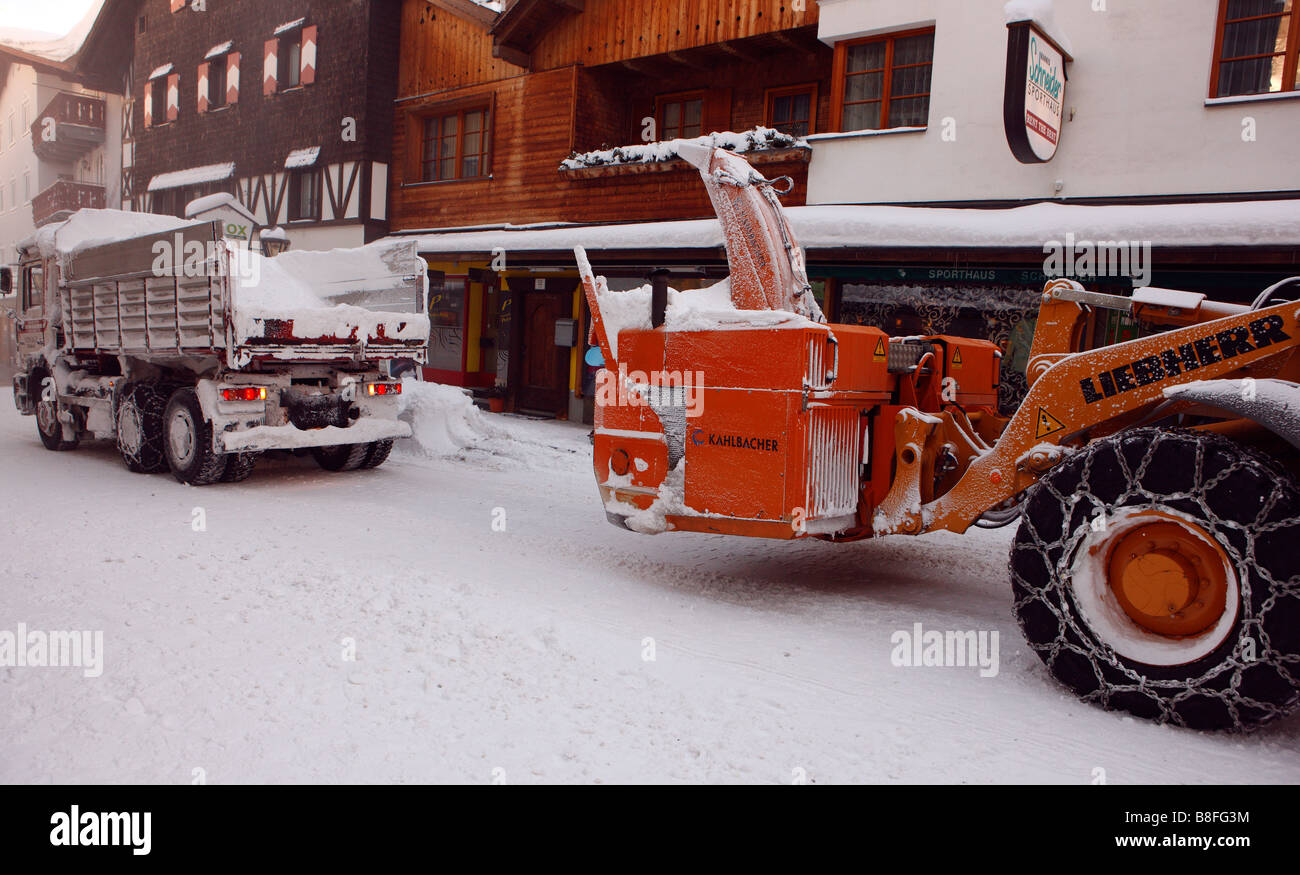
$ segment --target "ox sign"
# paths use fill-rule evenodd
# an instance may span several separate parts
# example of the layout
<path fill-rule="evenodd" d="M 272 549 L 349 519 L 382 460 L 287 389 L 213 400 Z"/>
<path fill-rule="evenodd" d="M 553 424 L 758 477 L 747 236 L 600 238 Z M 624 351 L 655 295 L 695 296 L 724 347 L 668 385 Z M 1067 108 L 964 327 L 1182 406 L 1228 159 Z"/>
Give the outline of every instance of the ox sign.
<path fill-rule="evenodd" d="M 1063 128 L 1066 81 L 1066 64 L 1073 60 L 1058 44 L 1044 33 L 1031 20 L 1010 23 L 1004 105 L 1004 123 L 1009 144 L 1016 159 L 1025 164 L 1045 163 L 1052 160 L 1058 149 Z"/>

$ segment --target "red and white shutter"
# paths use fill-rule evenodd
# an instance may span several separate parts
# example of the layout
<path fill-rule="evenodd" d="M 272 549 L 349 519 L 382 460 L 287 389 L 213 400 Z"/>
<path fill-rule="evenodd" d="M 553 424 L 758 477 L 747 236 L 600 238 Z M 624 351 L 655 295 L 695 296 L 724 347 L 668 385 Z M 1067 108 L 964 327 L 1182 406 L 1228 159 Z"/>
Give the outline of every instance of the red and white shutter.
<path fill-rule="evenodd" d="M 311 85 L 316 81 L 317 58 L 317 27 L 313 26 L 303 27 L 302 35 L 300 81 L 302 85 Z"/>
<path fill-rule="evenodd" d="M 206 113 L 210 108 L 209 95 L 209 64 L 205 62 L 198 66 L 197 81 L 197 111 L 200 113 Z"/>
<path fill-rule="evenodd" d="M 239 94 L 239 74 L 240 54 L 232 52 L 226 57 L 227 71 L 227 104 L 234 104 L 238 102 Z"/>
<path fill-rule="evenodd" d="M 154 84 L 151 80 L 145 83 L 143 94 L 143 98 L 144 126 L 147 128 L 152 126 L 153 122 L 152 114 L 153 108 L 153 103 L 152 96 Z"/>
<path fill-rule="evenodd" d="M 187 0 L 170 0 L 170 10 L 172 13 L 176 13 L 185 7 Z"/>
<path fill-rule="evenodd" d="M 180 77 L 178 73 L 174 73 L 167 76 L 166 85 L 167 89 L 166 94 L 166 116 L 168 122 L 176 121 L 179 116 L 179 83 Z"/>
<path fill-rule="evenodd" d="M 278 88 L 278 54 L 279 42 L 275 39 L 267 41 L 264 46 L 264 95 L 269 96 L 275 94 Z"/>

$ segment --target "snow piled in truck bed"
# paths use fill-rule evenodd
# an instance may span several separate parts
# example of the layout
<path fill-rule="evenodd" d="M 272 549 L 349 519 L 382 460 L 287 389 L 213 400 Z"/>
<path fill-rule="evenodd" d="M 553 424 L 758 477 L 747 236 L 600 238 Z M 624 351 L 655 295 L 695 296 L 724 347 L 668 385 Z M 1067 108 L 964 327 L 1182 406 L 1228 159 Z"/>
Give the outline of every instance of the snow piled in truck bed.
<path fill-rule="evenodd" d="M 177 230 L 195 223 L 191 220 L 154 214 L 106 209 L 82 209 L 72 215 L 67 221 L 43 226 L 31 237 L 19 244 L 19 248 L 37 247 L 42 256 L 46 258 L 57 256 L 67 258 L 87 248 L 125 240 L 134 237 Z"/>

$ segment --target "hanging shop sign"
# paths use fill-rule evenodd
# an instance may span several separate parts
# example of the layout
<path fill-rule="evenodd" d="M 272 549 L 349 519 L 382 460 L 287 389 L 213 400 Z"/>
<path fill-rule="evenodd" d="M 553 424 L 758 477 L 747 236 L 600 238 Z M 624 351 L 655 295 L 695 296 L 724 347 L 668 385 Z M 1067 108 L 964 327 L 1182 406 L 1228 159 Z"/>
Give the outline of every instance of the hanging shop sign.
<path fill-rule="evenodd" d="M 1056 155 L 1062 134 L 1067 76 L 1066 65 L 1074 59 L 1031 21 L 1010 22 L 1004 104 L 1004 120 L 1007 138 L 1012 152 L 1019 161 L 1026 164 L 1047 163 Z"/>

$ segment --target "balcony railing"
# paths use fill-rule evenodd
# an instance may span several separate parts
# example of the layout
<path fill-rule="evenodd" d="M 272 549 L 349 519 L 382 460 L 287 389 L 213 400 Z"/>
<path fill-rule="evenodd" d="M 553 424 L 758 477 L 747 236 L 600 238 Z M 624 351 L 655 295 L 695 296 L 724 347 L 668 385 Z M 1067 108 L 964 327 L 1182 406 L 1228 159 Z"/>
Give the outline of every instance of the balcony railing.
<path fill-rule="evenodd" d="M 35 224 L 39 226 L 65 217 L 69 213 L 84 208 L 94 208 L 101 209 L 106 206 L 106 194 L 104 186 L 70 180 L 59 180 L 36 196 L 32 202 L 33 217 Z"/>
<path fill-rule="evenodd" d="M 106 141 L 106 102 L 102 99 L 71 93 L 60 93 L 54 97 L 31 126 L 33 149 L 42 160 L 67 162 L 77 159 Z"/>

